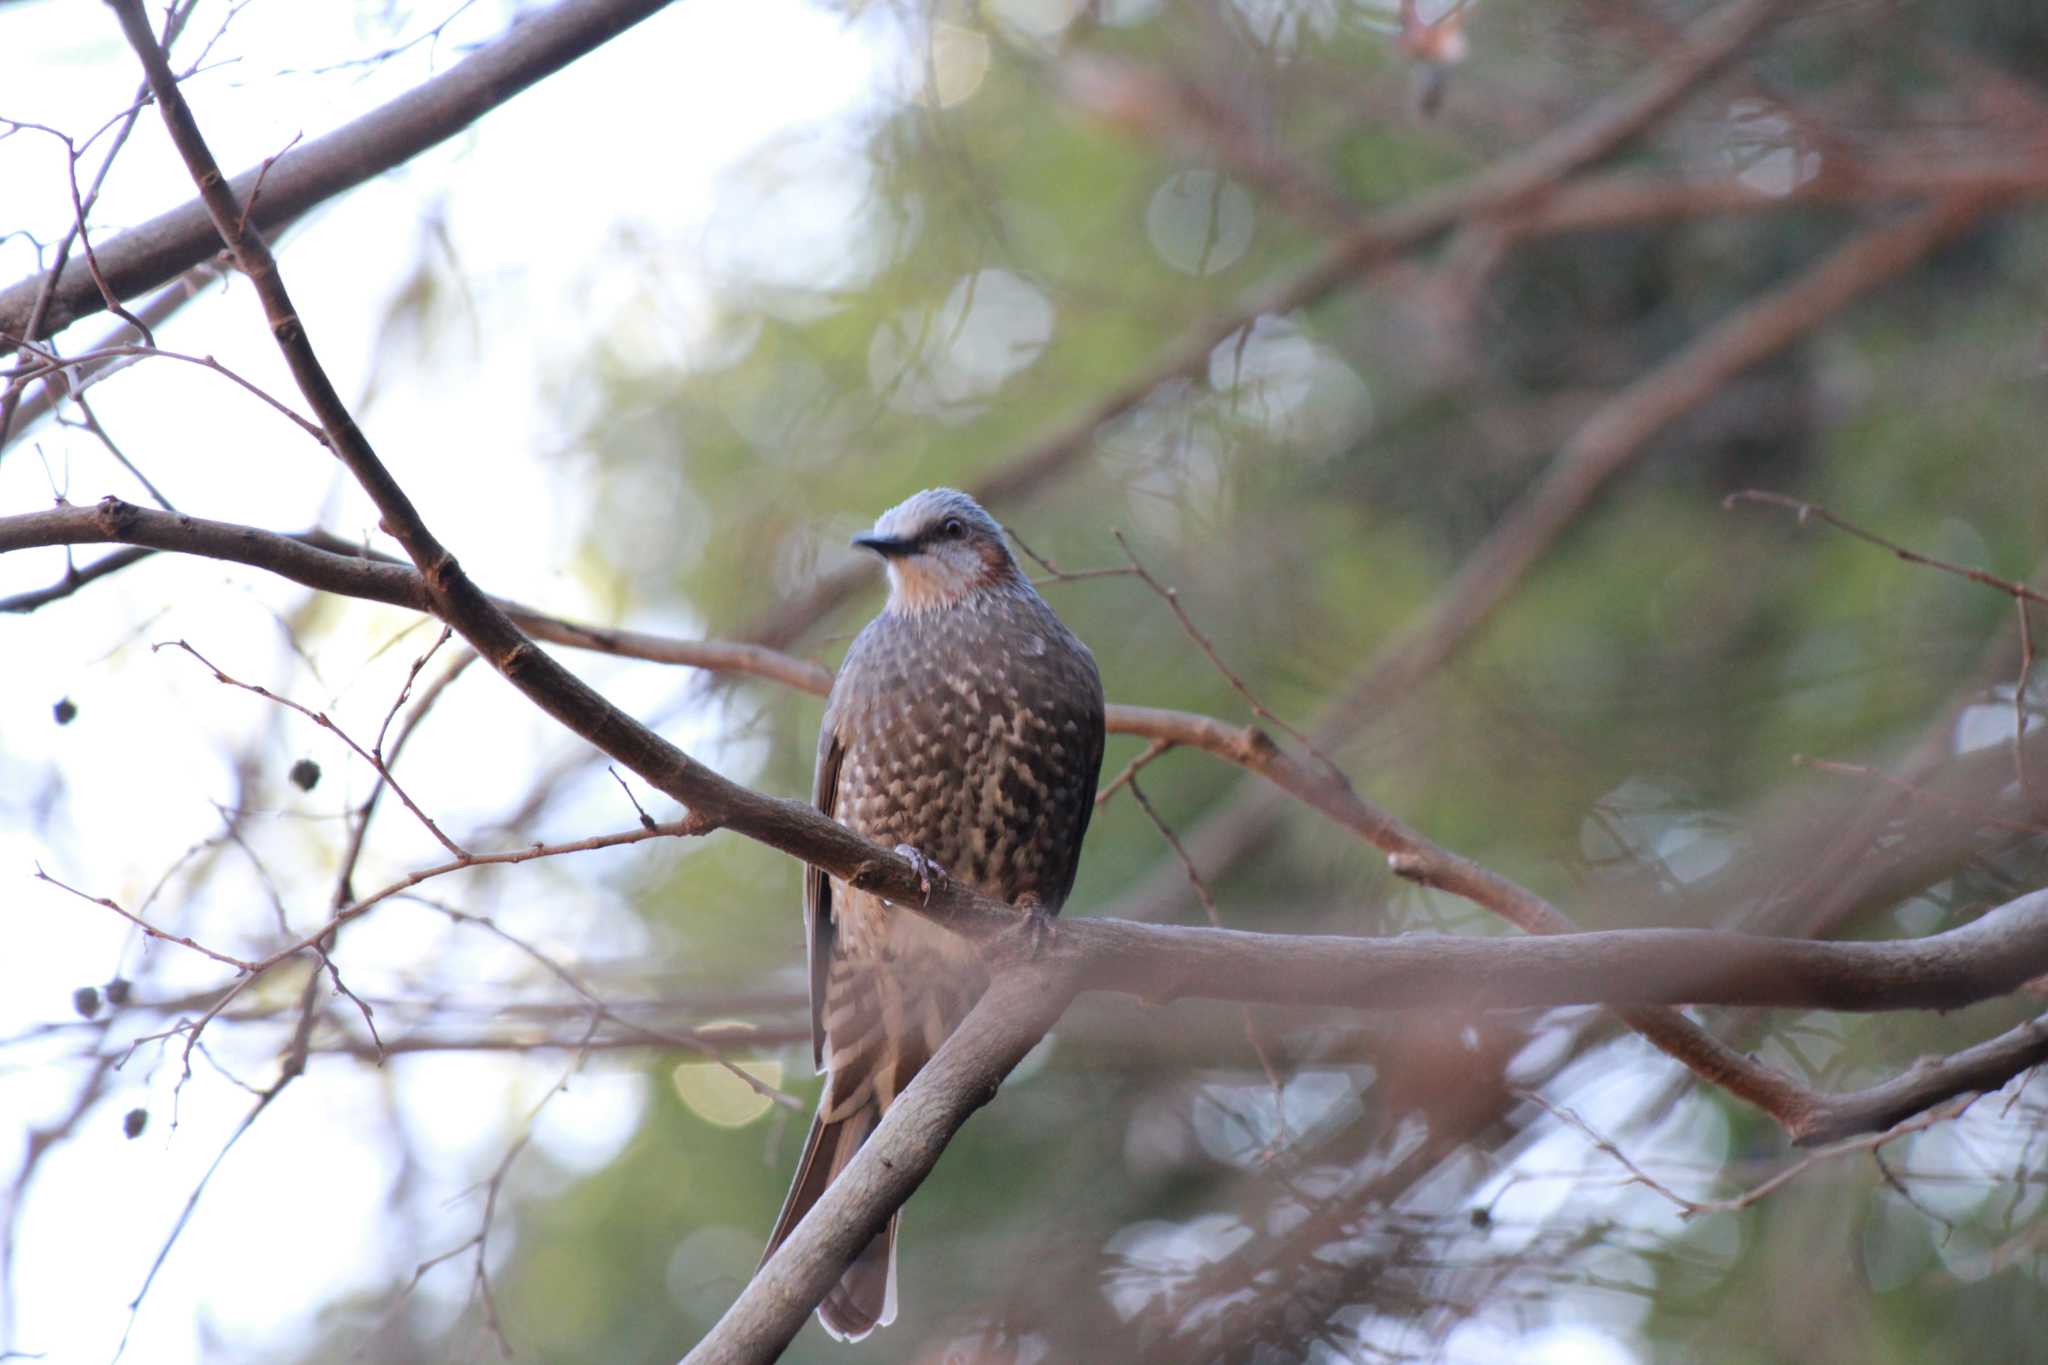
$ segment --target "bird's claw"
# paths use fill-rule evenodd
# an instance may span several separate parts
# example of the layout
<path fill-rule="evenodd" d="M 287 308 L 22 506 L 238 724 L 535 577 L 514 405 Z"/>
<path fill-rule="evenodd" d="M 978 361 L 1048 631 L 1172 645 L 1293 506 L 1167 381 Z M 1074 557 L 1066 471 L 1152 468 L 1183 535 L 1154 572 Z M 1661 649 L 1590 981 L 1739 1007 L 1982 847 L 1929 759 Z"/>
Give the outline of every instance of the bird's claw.
<path fill-rule="evenodd" d="M 947 876 L 945 869 L 922 853 L 919 849 L 907 843 L 900 843 L 892 851 L 910 863 L 918 878 L 922 898 L 928 903 L 934 882 L 944 883 Z"/>
<path fill-rule="evenodd" d="M 1024 960 L 1035 961 L 1043 957 L 1057 945 L 1057 921 L 1051 912 L 1047 911 L 1037 893 L 1026 892 L 1012 903 L 1022 913 L 1018 924 L 1004 936 L 1009 942 L 1006 946 Z"/>

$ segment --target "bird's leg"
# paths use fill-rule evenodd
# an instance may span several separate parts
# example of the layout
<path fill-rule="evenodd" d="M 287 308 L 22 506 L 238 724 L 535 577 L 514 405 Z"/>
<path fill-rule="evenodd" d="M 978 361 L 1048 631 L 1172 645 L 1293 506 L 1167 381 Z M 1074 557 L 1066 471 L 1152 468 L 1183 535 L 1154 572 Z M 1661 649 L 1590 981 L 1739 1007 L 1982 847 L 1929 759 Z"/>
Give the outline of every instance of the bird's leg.
<path fill-rule="evenodd" d="M 948 877 L 943 867 L 923 854 L 919 849 L 907 843 L 900 843 L 892 850 L 911 864 L 919 879 L 920 892 L 928 905 L 933 882 L 943 883 Z"/>

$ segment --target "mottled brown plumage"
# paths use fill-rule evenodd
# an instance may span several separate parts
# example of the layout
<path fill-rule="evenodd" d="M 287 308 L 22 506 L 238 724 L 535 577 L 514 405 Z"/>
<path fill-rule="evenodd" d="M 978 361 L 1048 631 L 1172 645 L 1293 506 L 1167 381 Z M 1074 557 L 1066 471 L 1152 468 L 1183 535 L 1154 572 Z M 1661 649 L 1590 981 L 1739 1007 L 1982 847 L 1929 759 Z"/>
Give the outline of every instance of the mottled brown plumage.
<path fill-rule="evenodd" d="M 890 604 L 854 641 L 831 692 L 820 737 L 814 799 L 823 811 L 884 847 L 908 846 L 955 878 L 990 896 L 1057 913 L 1071 889 L 1099 775 L 1104 735 L 1103 692 L 1092 656 L 1030 585 L 1008 552 L 999 527 L 969 496 L 934 488 L 890 510 L 857 543 L 882 555 L 890 573 Z M 970 1009 L 989 981 L 978 948 L 914 913 L 813 871 L 807 875 L 805 902 L 815 1057 L 829 1077 L 795 1179 L 769 1244 L 770 1255 L 851 1158 L 884 1112 Z M 819 1307 L 820 1322 L 836 1337 L 857 1339 L 895 1317 L 894 1248 L 898 1220 L 892 1220 Z"/>

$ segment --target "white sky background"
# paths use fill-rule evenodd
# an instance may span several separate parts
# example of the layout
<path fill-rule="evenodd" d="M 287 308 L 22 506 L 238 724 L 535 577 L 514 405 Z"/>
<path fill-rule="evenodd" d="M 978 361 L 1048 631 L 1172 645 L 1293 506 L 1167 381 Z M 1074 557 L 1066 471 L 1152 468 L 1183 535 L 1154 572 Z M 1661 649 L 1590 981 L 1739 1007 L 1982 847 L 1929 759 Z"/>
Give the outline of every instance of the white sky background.
<path fill-rule="evenodd" d="M 468 133 L 324 207 L 283 242 L 282 268 L 323 360 L 345 397 L 363 393 L 383 311 L 420 258 L 425 215 L 438 213 L 475 313 L 472 349 L 423 358 L 402 342 L 363 415 L 367 431 L 436 531 L 492 590 L 587 618 L 607 611 L 573 572 L 579 463 L 560 404 L 561 366 L 631 319 L 636 282 L 615 267 L 622 237 L 671 255 L 667 303 L 704 286 L 697 257 L 724 173 L 778 134 L 839 124 L 874 104 L 888 36 L 790 0 L 688 0 L 494 110 Z M 281 732 L 265 752 L 314 756 L 327 776 L 307 798 L 266 772 L 249 800 L 301 813 L 253 822 L 301 932 L 323 918 L 335 814 L 367 789 L 365 768 L 308 723 L 213 682 L 194 660 L 147 644 L 185 637 L 227 672 L 329 710 L 365 743 L 430 633 L 404 631 L 409 614 L 353 605 L 318 639 L 316 677 L 290 652 L 279 618 L 308 595 L 256 572 L 167 556 L 60 605 L 0 625 L 0 894 L 10 945 L 0 956 L 0 1038 L 68 1020 L 69 1033 L 0 1052 L 0 1180 L 19 1168 L 27 1131 L 65 1114 L 79 1076 L 58 1063 L 81 1039 L 72 990 L 149 968 L 148 995 L 219 988 L 227 971 L 173 947 L 144 952 L 119 918 L 30 879 L 34 867 L 133 908 L 188 847 L 216 832 L 236 784 L 223 759 L 267 728 Z M 489 1170 L 560 1068 L 556 1062 L 421 1056 L 374 1071 L 332 1061 L 286 1092 L 229 1157 L 143 1306 L 125 1359 L 145 1365 L 283 1349 L 321 1302 L 411 1271 L 379 1237 L 387 1219 L 424 1220 L 429 1250 L 454 1246 L 475 1230 L 477 1201 L 453 1198 Z M 179 1053 L 149 1048 L 39 1173 L 18 1225 L 14 1347 L 56 1362 L 110 1359 L 133 1297 L 181 1203 L 252 1100 L 201 1062 L 172 1114 Z M 153 360 L 94 391 L 101 420 L 181 511 L 273 528 L 368 532 L 368 504 L 297 429 L 214 375 Z M 233 171 L 372 108 L 504 29 L 510 4 L 475 5 L 442 38 L 375 69 L 297 75 L 391 45 L 352 5 L 259 0 L 238 14 L 189 94 L 220 162 Z M 0 116 L 52 124 L 82 138 L 127 103 L 139 72 L 104 6 L 46 0 L 0 8 Z M 461 837 L 568 746 L 481 672 L 436 717 L 407 766 L 422 804 Z M 467 953 L 482 995 L 517 965 L 422 909 L 393 904 L 351 931 L 344 970 L 359 992 L 402 991 L 409 963 Z M 48 506 L 54 480 L 72 502 L 145 495 L 91 440 L 48 424 L 0 462 L 0 512 Z M 239 284 L 192 303 L 158 337 L 166 348 L 209 355 L 298 405 L 251 292 Z M 547 1157 L 574 1170 L 603 1162 L 633 1130 L 644 1102 L 636 1077 L 597 1070 L 552 1104 L 537 1133 Z M 616 959 L 642 946 L 604 879 L 618 854 L 549 873 L 560 894 L 547 921 L 514 926 L 567 957 Z M 94 216 L 100 240 L 193 194 L 152 110 L 121 157 Z M 25 132 L 0 142 L 0 225 L 55 240 L 69 214 L 62 155 L 51 138 Z M 231 867 L 197 908 L 169 893 L 151 912 L 228 951 L 258 952 L 268 895 L 244 867 Z M 394 804 L 384 812 L 358 887 L 445 856 Z M 666 695 L 675 675 L 583 657 L 568 661 L 628 707 Z M 525 839 L 629 827 L 633 813 L 595 787 Z M 260 1086 L 275 1078 L 276 1039 L 211 1031 L 224 1064 Z M 378 1150 L 393 1106 L 426 1164 L 407 1203 L 387 1208 L 401 1154 Z M 0 559 L 0 596 L 60 576 L 62 554 L 33 552 Z M 468 1296 L 461 1261 L 429 1276 L 421 1292 L 453 1313 Z M 20 279 L 36 267 L 26 243 L 0 243 L 0 278 Z M 219 5 L 194 17 L 180 56 L 219 27 Z M 44 833 L 35 815 L 60 764 L 65 783 Z M 131 1106 L 151 1111 L 145 1136 L 127 1142 L 119 1120 Z M 77 350 L 108 326 L 96 317 L 65 338 Z M 78 720 L 59 729 L 50 706 L 69 695 Z M 450 893 L 471 908 L 491 908 L 474 884 Z M 415 32 L 456 7 L 423 5 Z M 691 340 L 637 331 L 681 353 Z"/>

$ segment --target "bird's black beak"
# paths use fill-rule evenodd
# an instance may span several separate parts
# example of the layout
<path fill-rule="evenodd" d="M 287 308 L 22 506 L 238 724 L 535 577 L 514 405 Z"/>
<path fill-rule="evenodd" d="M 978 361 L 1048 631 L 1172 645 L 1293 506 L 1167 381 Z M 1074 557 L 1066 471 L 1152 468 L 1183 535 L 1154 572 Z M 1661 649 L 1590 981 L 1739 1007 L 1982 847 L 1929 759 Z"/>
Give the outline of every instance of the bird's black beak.
<path fill-rule="evenodd" d="M 852 537 L 851 546 L 872 551 L 885 559 L 901 558 L 914 553 L 917 547 L 913 541 L 874 534 L 863 534 Z"/>

